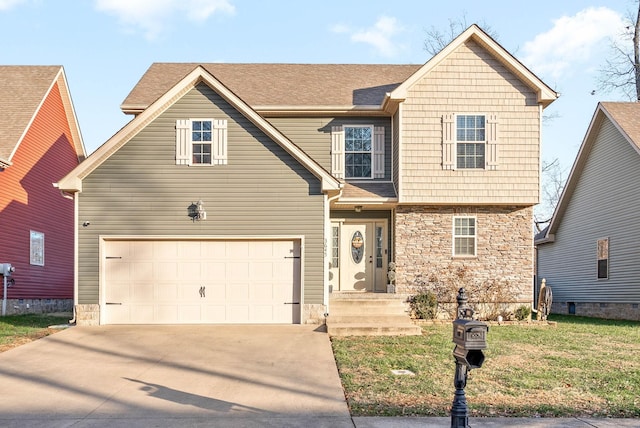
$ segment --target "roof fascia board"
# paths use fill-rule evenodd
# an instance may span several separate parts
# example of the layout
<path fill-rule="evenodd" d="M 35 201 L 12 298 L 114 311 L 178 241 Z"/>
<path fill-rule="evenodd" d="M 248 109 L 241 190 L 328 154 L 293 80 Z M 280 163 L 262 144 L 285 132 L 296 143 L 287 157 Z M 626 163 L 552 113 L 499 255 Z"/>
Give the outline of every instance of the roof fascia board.
<path fill-rule="evenodd" d="M 74 146 L 80 162 L 86 157 L 86 151 L 79 124 L 69 88 L 64 67 L 61 67 L 60 71 L 57 77 L 64 106 L 71 133 L 74 140 Z"/>
<path fill-rule="evenodd" d="M 546 106 L 558 98 L 558 94 L 549 87 L 543 82 L 499 44 L 483 31 L 477 25 L 473 24 L 457 37 L 411 76 L 397 88 L 390 93 L 389 98 L 404 100 L 407 96 L 407 91 L 426 74 L 432 70 L 465 42 L 470 39 L 474 39 L 503 63 L 508 68 L 517 75 L 531 87 L 536 90 L 538 102 Z"/>

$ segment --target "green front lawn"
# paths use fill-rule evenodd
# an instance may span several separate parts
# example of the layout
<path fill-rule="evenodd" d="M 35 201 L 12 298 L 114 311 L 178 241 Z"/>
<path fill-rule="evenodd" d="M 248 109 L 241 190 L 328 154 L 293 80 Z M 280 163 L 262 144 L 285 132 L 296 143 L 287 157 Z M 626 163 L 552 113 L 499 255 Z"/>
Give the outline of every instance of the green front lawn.
<path fill-rule="evenodd" d="M 577 416 L 610 417 L 640 417 L 640 323 L 565 316 L 551 316 L 549 320 L 557 322 L 557 326 L 494 325 L 490 327 L 484 365 L 479 369 L 472 370 L 465 390 L 471 416 L 539 416 L 544 417 Z M 334 352 L 347 398 L 353 415 L 413 415 L 448 416 L 453 398 L 454 360 L 452 354 L 452 324 L 424 326 L 422 337 L 360 337 L 332 338 Z M 391 374 L 392 369 L 411 370 L 416 376 Z"/>
<path fill-rule="evenodd" d="M 0 318 L 0 352 L 13 348 L 51 334 L 60 330 L 48 328 L 50 326 L 59 325 L 68 323 L 71 314 L 62 314 L 58 315 L 50 314 L 29 314 L 27 315 L 8 315 Z"/>

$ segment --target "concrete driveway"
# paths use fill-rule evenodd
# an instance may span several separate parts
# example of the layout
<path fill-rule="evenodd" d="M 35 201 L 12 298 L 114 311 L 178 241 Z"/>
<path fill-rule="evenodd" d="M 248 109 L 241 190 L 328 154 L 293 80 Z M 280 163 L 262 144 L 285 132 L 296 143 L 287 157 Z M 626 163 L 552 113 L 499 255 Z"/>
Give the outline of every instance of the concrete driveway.
<path fill-rule="evenodd" d="M 220 426 L 225 427 L 353 427 L 327 335 L 313 330 L 317 326 L 121 326 L 73 327 L 37 341 L 0 354 L 0 427 L 95 427 L 99 426 L 118 427 Z"/>

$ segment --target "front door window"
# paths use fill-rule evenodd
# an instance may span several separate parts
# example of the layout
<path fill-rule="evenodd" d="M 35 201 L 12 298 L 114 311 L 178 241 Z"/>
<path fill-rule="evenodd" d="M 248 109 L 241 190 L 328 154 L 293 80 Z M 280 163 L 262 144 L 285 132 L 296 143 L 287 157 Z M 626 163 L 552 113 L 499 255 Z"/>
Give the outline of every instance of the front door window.
<path fill-rule="evenodd" d="M 387 264 L 388 259 L 387 238 L 387 220 L 345 220 L 332 223 L 333 238 L 330 269 L 329 273 L 330 283 L 334 291 L 354 291 L 373 292 L 386 290 Z"/>

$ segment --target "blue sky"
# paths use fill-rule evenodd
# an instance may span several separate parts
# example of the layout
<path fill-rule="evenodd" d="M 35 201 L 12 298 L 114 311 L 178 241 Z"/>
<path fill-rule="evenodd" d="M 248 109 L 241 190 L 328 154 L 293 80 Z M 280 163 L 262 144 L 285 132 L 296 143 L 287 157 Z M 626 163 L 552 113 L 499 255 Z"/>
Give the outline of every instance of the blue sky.
<path fill-rule="evenodd" d="M 468 24 L 488 25 L 502 45 L 562 96 L 545 113 L 556 118 L 545 123 L 543 130 L 543 160 L 559 159 L 566 170 L 570 169 L 598 101 L 627 100 L 619 94 L 590 94 L 596 87 L 595 79 L 609 49 L 611 39 L 621 35 L 630 12 L 637 8 L 636 0 L 541 0 L 534 2 L 514 0 L 435 2 L 430 1 L 326 0 L 318 1 L 280 0 L 0 0 L 0 63 L 7 65 L 64 65 L 87 151 L 92 152 L 132 118 L 120 112 L 119 105 L 152 62 L 254 62 L 315 63 L 424 63 L 430 58 L 424 47 L 427 29 L 435 28 L 448 32 L 449 20 L 465 19 Z"/>

